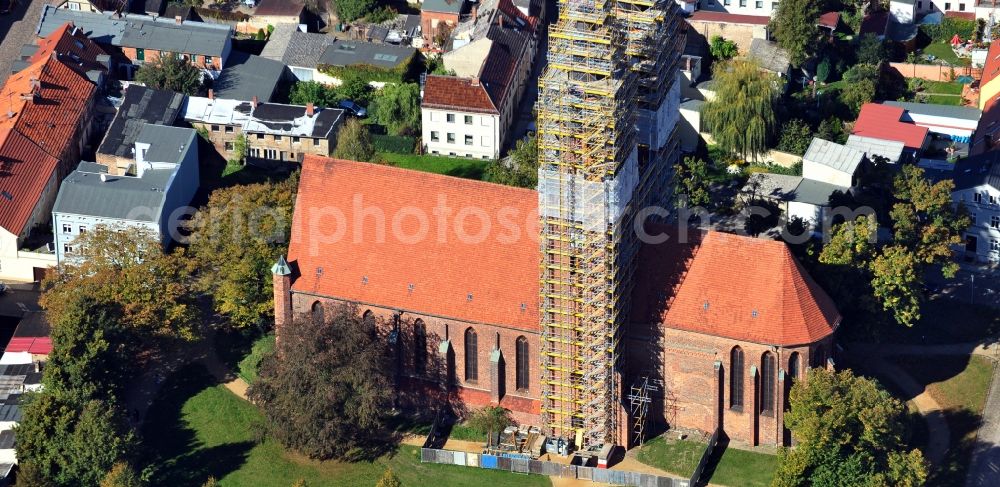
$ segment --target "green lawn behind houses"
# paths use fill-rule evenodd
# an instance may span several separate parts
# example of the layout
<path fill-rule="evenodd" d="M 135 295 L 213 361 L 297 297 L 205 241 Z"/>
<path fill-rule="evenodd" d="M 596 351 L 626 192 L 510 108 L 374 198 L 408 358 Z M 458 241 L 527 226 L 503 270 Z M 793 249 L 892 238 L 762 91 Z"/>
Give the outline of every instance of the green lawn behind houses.
<path fill-rule="evenodd" d="M 422 171 L 470 179 L 483 180 L 485 169 L 490 161 L 484 160 L 427 155 L 403 154 L 384 152 L 379 154 L 389 163 L 397 167 Z"/>
<path fill-rule="evenodd" d="M 712 454 L 706 466 L 701 480 L 712 485 L 732 487 L 766 487 L 770 485 L 777 465 L 777 456 L 765 453 L 738 449 L 721 443 Z M 639 461 L 685 478 L 692 476 L 708 444 L 689 439 L 679 440 L 662 436 L 649 441 L 641 447 L 637 455 Z"/>

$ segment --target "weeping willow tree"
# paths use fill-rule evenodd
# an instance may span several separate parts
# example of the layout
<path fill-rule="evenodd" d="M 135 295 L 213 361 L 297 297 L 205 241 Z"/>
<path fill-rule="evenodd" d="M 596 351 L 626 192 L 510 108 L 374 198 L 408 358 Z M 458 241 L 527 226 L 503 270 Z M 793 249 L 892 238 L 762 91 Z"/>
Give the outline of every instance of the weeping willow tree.
<path fill-rule="evenodd" d="M 768 151 L 767 143 L 774 134 L 777 124 L 773 105 L 779 92 L 780 81 L 776 76 L 761 70 L 755 63 L 744 60 L 735 60 L 717 64 L 713 72 L 715 97 L 703 106 L 702 116 L 708 130 L 720 148 L 746 160 L 756 160 Z"/>

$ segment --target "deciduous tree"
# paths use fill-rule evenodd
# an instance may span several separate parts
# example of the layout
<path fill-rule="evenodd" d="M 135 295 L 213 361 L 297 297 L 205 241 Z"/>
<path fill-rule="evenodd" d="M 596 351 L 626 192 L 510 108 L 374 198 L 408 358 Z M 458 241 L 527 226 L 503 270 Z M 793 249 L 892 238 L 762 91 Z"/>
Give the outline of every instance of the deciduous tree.
<path fill-rule="evenodd" d="M 817 20 L 821 12 L 822 1 L 818 0 L 783 0 L 779 4 L 769 29 L 773 34 L 779 45 L 789 53 L 791 63 L 795 66 L 800 66 L 812 57 L 819 45 L 820 30 L 817 26 Z"/>
<path fill-rule="evenodd" d="M 940 264 L 945 277 L 952 278 L 960 266 L 952 260 L 951 247 L 962 242 L 961 234 L 972 222 L 964 210 L 953 206 L 951 196 L 954 186 L 953 180 L 944 180 L 934 183 L 925 177 L 924 170 L 914 165 L 904 165 L 895 180 L 894 191 L 897 200 L 889 214 L 893 223 L 894 243 L 901 245 L 914 254 L 917 261 L 922 267 L 933 264 Z"/>
<path fill-rule="evenodd" d="M 235 327 L 263 326 L 273 315 L 273 292 L 268 282 L 269 270 L 278 257 L 286 253 L 297 186 L 297 176 L 284 181 L 259 183 L 218 189 L 211 194 L 208 203 L 192 218 L 189 251 L 198 268 L 197 289 L 211 296 L 215 311 L 225 315 Z"/>
<path fill-rule="evenodd" d="M 337 306 L 326 309 L 322 315 L 327 318 L 299 316 L 282 330 L 275 352 L 263 360 L 258 380 L 250 386 L 248 397 L 261 408 L 266 418 L 270 434 L 288 448 L 298 451 L 314 459 L 341 458 L 355 450 L 380 445 L 394 393 L 389 362 L 388 337 L 380 335 L 374 324 L 362 319 L 356 306 Z"/>
<path fill-rule="evenodd" d="M 364 16 L 373 10 L 376 4 L 374 0 L 334 0 L 334 4 L 340 19 L 346 22 L 351 22 Z"/>
<path fill-rule="evenodd" d="M 713 86 L 716 96 L 703 106 L 702 112 L 707 128 L 720 148 L 730 153 L 754 160 L 768 151 L 768 142 L 773 135 L 777 124 L 773 104 L 778 94 L 779 81 L 776 76 L 761 71 L 756 64 L 743 60 L 734 60 L 726 63 L 718 63 L 714 69 L 714 82 Z"/>
<path fill-rule="evenodd" d="M 299 81 L 293 85 L 289 95 L 289 100 L 291 104 L 298 105 L 304 105 L 311 103 L 317 107 L 335 107 L 340 100 L 337 96 L 335 90 L 317 81 Z"/>
<path fill-rule="evenodd" d="M 509 160 L 495 160 L 490 162 L 485 169 L 487 180 L 494 183 L 527 188 L 536 188 L 538 181 L 538 153 L 536 136 L 532 135 L 527 138 L 517 141 L 514 148 L 509 152 Z"/>
<path fill-rule="evenodd" d="M 927 476 L 927 467 L 919 450 L 906 448 L 907 433 L 905 420 L 906 407 L 872 380 L 855 376 L 848 370 L 837 372 L 811 368 L 806 381 L 795 382 L 789 395 L 790 410 L 785 413 L 785 424 L 797 441 L 796 447 L 780 450 L 779 465 L 771 487 L 797 487 L 801 486 L 828 487 L 847 485 L 865 486 L 886 485 L 915 487 L 923 484 Z"/>
<path fill-rule="evenodd" d="M 782 151 L 798 155 L 804 155 L 812 140 L 812 130 L 808 123 L 800 119 L 791 119 L 782 126 L 779 140 L 777 148 Z"/>
<path fill-rule="evenodd" d="M 202 71 L 187 60 L 172 53 L 165 53 L 155 60 L 146 62 L 140 67 L 135 76 L 135 81 L 155 89 L 173 91 L 184 94 L 193 95 L 197 93 L 202 84 Z"/>
<path fill-rule="evenodd" d="M 129 463 L 119 462 L 114 465 L 101 482 L 100 487 L 141 487 L 145 484 Z"/>
<path fill-rule="evenodd" d="M 389 133 L 397 135 L 415 133 L 419 133 L 421 124 L 420 97 L 419 85 L 413 83 L 391 83 L 385 85 L 378 93 L 377 97 L 373 100 L 369 112 L 373 119 L 379 124 L 385 126 Z"/>
<path fill-rule="evenodd" d="M 877 66 L 888 58 L 888 51 L 884 43 L 873 34 L 869 33 L 861 36 L 858 45 L 858 63 L 873 65 Z"/>
<path fill-rule="evenodd" d="M 710 203 L 710 198 L 708 174 L 708 164 L 700 158 L 689 156 L 674 165 L 674 193 L 677 198 L 678 205 L 695 206 L 703 206 Z"/>
<path fill-rule="evenodd" d="M 713 59 L 720 61 L 726 61 L 731 59 L 738 54 L 738 49 L 736 43 L 726 39 L 721 36 L 712 36 L 709 48 Z"/>
<path fill-rule="evenodd" d="M 341 159 L 366 162 L 376 162 L 378 158 L 368 128 L 355 118 L 349 118 L 339 130 L 337 137 L 337 144 L 334 153 L 334 157 Z"/>
<path fill-rule="evenodd" d="M 401 487 L 402 485 L 399 479 L 396 475 L 391 468 L 387 468 L 377 483 L 375 487 Z"/>

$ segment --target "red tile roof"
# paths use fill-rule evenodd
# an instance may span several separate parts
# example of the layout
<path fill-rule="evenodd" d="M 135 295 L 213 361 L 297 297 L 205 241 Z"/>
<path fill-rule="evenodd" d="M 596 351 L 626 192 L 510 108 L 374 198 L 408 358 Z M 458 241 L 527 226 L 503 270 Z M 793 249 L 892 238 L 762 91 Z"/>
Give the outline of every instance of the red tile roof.
<path fill-rule="evenodd" d="M 426 77 L 423 100 L 421 106 L 425 108 L 456 109 L 466 111 L 498 114 L 499 112 L 482 83 L 470 79 L 453 76 L 430 75 Z"/>
<path fill-rule="evenodd" d="M 992 42 L 990 45 L 984 67 L 982 77 L 980 83 L 980 87 L 982 87 L 1000 75 L 1000 42 Z"/>
<path fill-rule="evenodd" d="M 27 352 L 38 355 L 47 355 L 51 353 L 52 349 L 52 342 L 50 337 L 13 337 L 10 340 L 4 352 Z"/>
<path fill-rule="evenodd" d="M 94 70 L 107 71 L 107 67 L 97 60 L 98 56 L 109 55 L 99 45 L 88 38 L 81 29 L 77 29 L 72 23 L 67 22 L 53 32 L 47 37 L 38 40 L 39 49 L 28 59 L 28 63 L 35 63 L 49 57 L 55 52 L 66 65 L 75 70 L 79 74 L 86 77 L 87 71 Z"/>
<path fill-rule="evenodd" d="M 10 77 L 0 91 L 0 128 L 14 129 L 26 136 L 49 154 L 58 158 L 69 144 L 76 144 L 75 135 L 83 120 L 89 117 L 88 108 L 96 89 L 94 84 L 59 60 L 49 57 L 40 60 Z M 61 161 L 63 165 L 74 164 L 79 161 Z"/>
<path fill-rule="evenodd" d="M 945 17 L 956 18 L 966 20 L 972 20 L 972 21 L 976 20 L 976 14 L 973 12 L 966 12 L 949 11 L 945 12 Z"/>
<path fill-rule="evenodd" d="M 813 343 L 833 333 L 841 318 L 832 300 L 803 269 L 784 242 L 746 237 L 717 232 L 708 232 L 701 241 L 683 280 L 662 318 L 665 325 L 673 328 L 762 344 L 785 346 Z"/>
<path fill-rule="evenodd" d="M 872 103 L 867 103 L 862 107 L 852 133 L 857 135 L 886 140 L 902 142 L 909 149 L 922 149 L 928 133 L 928 128 L 900 121 L 904 112 L 904 108 Z"/>
<path fill-rule="evenodd" d="M 722 12 L 707 11 L 703 10 L 697 10 L 687 20 L 721 23 L 745 24 L 758 25 L 767 25 L 770 20 L 770 16 L 761 16 L 733 14 Z"/>
<path fill-rule="evenodd" d="M 54 175 L 59 161 L 45 152 L 26 137 L 16 131 L 0 127 L 0 227 L 15 235 L 21 235 L 40 199 L 47 184 Z"/>
<path fill-rule="evenodd" d="M 537 221 L 537 192 L 529 190 L 380 165 L 308 156 L 303 160 L 288 259 L 298 272 L 292 288 L 295 292 L 320 295 L 468 321 L 504 325 L 526 330 L 538 330 L 539 252 Z M 379 239 L 377 216 L 358 214 L 358 207 L 383 214 L 385 233 Z M 491 224 L 484 228 L 480 214 L 487 216 Z M 339 228 L 345 232 L 338 238 L 331 238 Z M 407 238 L 422 233 L 422 238 Z"/>
<path fill-rule="evenodd" d="M 836 29 L 839 25 L 840 20 L 840 16 L 839 12 L 831 11 L 832 12 L 827 12 L 821 15 L 818 20 L 818 25 L 827 28 L 832 29 Z"/>

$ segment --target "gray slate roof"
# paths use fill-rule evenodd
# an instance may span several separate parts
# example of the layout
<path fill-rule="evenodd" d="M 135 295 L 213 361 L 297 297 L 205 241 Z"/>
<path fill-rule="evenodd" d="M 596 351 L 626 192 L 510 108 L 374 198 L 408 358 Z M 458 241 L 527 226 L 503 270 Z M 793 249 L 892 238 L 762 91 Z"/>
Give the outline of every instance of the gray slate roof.
<path fill-rule="evenodd" d="M 786 74 L 790 66 L 790 57 L 788 52 L 780 47 L 776 42 L 769 41 L 764 39 L 753 38 L 747 56 L 757 62 L 763 69 L 783 75 Z"/>
<path fill-rule="evenodd" d="M 956 163 L 954 173 L 955 190 L 961 190 L 973 188 L 984 185 L 988 185 L 995 189 L 1000 190 L 1000 151 L 990 151 L 962 159 Z"/>
<path fill-rule="evenodd" d="M 884 105 L 900 107 L 909 112 L 923 115 L 944 117 L 972 121 L 978 121 L 981 117 L 982 111 L 977 108 L 971 107 L 908 102 L 888 101 L 884 101 Z"/>
<path fill-rule="evenodd" d="M 316 66 L 327 47 L 335 42 L 336 38 L 323 34 L 299 32 L 294 24 L 279 24 L 275 28 L 270 40 L 261 53 L 261 57 L 281 62 L 289 66 L 307 67 L 311 68 Z"/>
<path fill-rule="evenodd" d="M 336 66 L 369 65 L 389 69 L 396 67 L 413 56 L 416 51 L 416 48 L 351 40 L 338 40 L 333 44 L 328 46 L 320 57 L 318 63 Z"/>
<path fill-rule="evenodd" d="M 799 185 L 795 188 L 793 201 L 821 206 L 829 203 L 830 196 L 836 191 L 847 193 L 849 188 L 820 181 L 803 178 Z"/>
<path fill-rule="evenodd" d="M 67 22 L 72 22 L 79 27 L 95 42 L 117 46 L 147 49 L 221 57 L 231 36 L 230 28 L 226 25 L 197 22 L 185 22 L 178 25 L 173 18 L 157 18 L 141 15 L 129 15 L 123 18 L 116 18 L 111 14 L 84 12 L 57 8 L 48 5 L 43 8 L 36 34 L 41 37 L 46 36 Z"/>
<path fill-rule="evenodd" d="M 814 137 L 803 158 L 804 161 L 812 162 L 824 165 L 845 173 L 853 175 L 859 165 L 863 160 L 865 156 L 864 152 L 842 145 Z"/>
<path fill-rule="evenodd" d="M 262 102 L 270 101 L 286 70 L 285 65 L 280 62 L 234 50 L 229 59 L 226 66 L 219 77 L 212 85 L 216 97 L 238 100 L 252 100 L 255 95 Z"/>
<path fill-rule="evenodd" d="M 749 177 L 747 182 L 741 192 L 747 195 L 753 194 L 758 197 L 783 201 L 789 201 L 794 199 L 795 194 L 795 190 L 801 182 L 803 178 L 799 176 L 786 175 L 769 173 L 754 173 Z"/>
<path fill-rule="evenodd" d="M 448 13 L 461 13 L 464 4 L 464 0 L 425 0 L 421 6 L 421 11 Z"/>
<path fill-rule="evenodd" d="M 142 177 L 108 176 L 102 182 L 101 175 L 106 172 L 106 166 L 83 161 L 62 183 L 52 213 L 76 214 L 115 219 L 130 219 L 136 221 L 156 222 L 162 209 L 167 188 L 178 168 L 160 169 L 147 169 Z M 183 158 L 186 151 L 197 150 L 194 130 L 185 128 L 154 125 L 145 125 L 136 141 L 151 144 L 145 156 L 148 161 L 177 163 Z M 138 207 L 152 210 L 134 212 Z"/>
<path fill-rule="evenodd" d="M 136 139 L 147 123 L 162 125 L 171 125 L 175 123 L 183 106 L 184 95 L 172 92 L 157 90 L 134 84 L 126 88 L 122 104 L 97 152 L 127 158 L 131 158 Z"/>
<path fill-rule="evenodd" d="M 879 156 L 887 158 L 892 163 L 897 163 L 902 157 L 905 146 L 902 142 L 885 140 L 876 138 L 851 134 L 848 138 L 846 146 L 863 152 L 871 158 L 873 156 Z"/>

